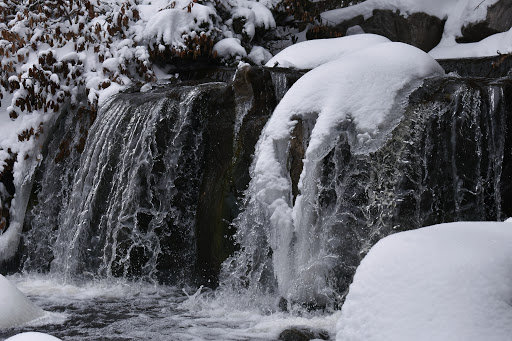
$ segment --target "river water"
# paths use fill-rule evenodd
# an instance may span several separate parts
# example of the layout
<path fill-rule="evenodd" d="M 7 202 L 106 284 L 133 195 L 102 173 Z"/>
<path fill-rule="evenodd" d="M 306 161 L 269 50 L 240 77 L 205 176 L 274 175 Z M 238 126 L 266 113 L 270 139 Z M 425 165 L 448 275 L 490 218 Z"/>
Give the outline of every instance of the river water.
<path fill-rule="evenodd" d="M 95 280 L 79 283 L 67 284 L 55 277 L 36 275 L 16 275 L 8 278 L 37 305 L 49 313 L 40 320 L 27 326 L 0 331 L 0 341 L 21 332 L 36 331 L 50 334 L 67 341 L 76 340 L 170 340 L 174 341 L 205 340 L 233 341 L 252 340 L 277 340 L 280 333 L 285 329 L 292 326 L 304 326 L 328 331 L 333 340 L 335 335 L 335 327 L 339 312 L 333 313 L 277 312 L 254 307 L 250 305 L 251 298 L 243 299 L 214 292 L 206 288 L 197 288 L 165 286 L 139 282 L 129 282 L 125 280 Z"/>

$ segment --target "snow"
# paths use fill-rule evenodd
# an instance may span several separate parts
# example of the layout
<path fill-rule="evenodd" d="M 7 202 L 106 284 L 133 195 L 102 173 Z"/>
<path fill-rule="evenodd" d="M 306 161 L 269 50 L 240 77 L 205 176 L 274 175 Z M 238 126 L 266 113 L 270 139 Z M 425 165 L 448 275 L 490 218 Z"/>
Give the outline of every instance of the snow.
<path fill-rule="evenodd" d="M 444 59 L 465 58 L 476 57 L 495 56 L 501 54 L 505 54 L 512 53 L 512 29 L 509 31 L 492 35 L 476 43 L 466 43 L 462 44 L 454 43 L 442 45 L 440 44 L 429 52 L 431 56 L 437 59 Z"/>
<path fill-rule="evenodd" d="M 266 63 L 267 68 L 276 66 L 289 68 L 306 69 L 312 69 L 320 65 L 340 57 L 348 53 L 352 52 L 374 45 L 391 41 L 387 38 L 373 34 L 361 34 L 359 35 L 349 36 L 338 38 L 311 40 L 298 43 L 287 48 L 277 54 Z"/>
<path fill-rule="evenodd" d="M 13 336 L 5 340 L 6 341 L 59 341 L 61 340 L 48 334 L 41 333 L 37 332 L 24 332 L 26 333 L 21 333 Z"/>
<path fill-rule="evenodd" d="M 149 41 L 152 45 L 163 43 L 170 47 L 177 49 L 186 49 L 185 37 L 194 37 L 194 33 L 199 34 L 201 31 L 208 35 L 213 27 L 213 20 L 216 16 L 216 12 L 213 8 L 186 0 L 175 1 L 174 8 L 170 8 L 164 9 L 156 13 L 147 23 L 143 33 L 144 38 Z"/>
<path fill-rule="evenodd" d="M 337 325 L 337 341 L 376 340 L 509 340 L 512 334 L 512 248 L 512 226 L 507 223 L 483 222 L 460 222 L 438 225 L 392 235 L 379 241 L 362 261 L 356 272 Z"/>
<path fill-rule="evenodd" d="M 249 52 L 248 58 L 257 65 L 263 65 L 269 61 L 272 57 L 272 54 L 264 48 L 260 46 L 253 46 L 250 53 Z"/>
<path fill-rule="evenodd" d="M 273 260 L 281 295 L 286 297 L 294 287 L 293 279 L 298 277 L 293 272 L 308 268 L 309 262 L 315 262 L 307 256 L 308 245 L 300 245 L 308 242 L 308 238 L 296 241 L 297 250 L 292 250 L 289 241 L 297 230 L 310 227 L 306 215 L 311 211 L 315 195 L 317 165 L 336 144 L 341 123 L 352 126 L 354 132 L 351 140 L 353 153 L 363 153 L 379 147 L 386 139 L 387 135 L 401 119 L 404 104 L 412 90 L 421 85 L 425 78 L 444 75 L 444 71 L 432 57 L 417 48 L 401 43 L 382 43 L 347 54 L 312 70 L 299 79 L 285 95 L 275 110 L 262 133 L 256 149 L 249 191 L 266 211 L 270 222 L 269 242 L 274 252 Z M 301 194 L 297 197 L 295 205 L 291 205 L 291 187 L 287 165 L 287 154 L 292 131 L 299 117 L 307 126 L 312 125 L 310 141 L 305 154 L 304 166 L 299 183 Z M 290 262 L 290 255 L 295 253 L 303 255 L 305 259 L 294 261 L 300 269 L 294 269 Z M 304 274 L 315 283 L 321 274 Z M 303 282 L 301 287 L 309 286 Z"/>
<path fill-rule="evenodd" d="M 337 24 L 362 14 L 366 20 L 371 17 L 374 9 L 395 11 L 399 10 L 402 15 L 407 16 L 414 13 L 422 12 L 443 19 L 454 15 L 463 20 L 462 24 L 479 20 L 484 19 L 487 11 L 487 7 L 497 2 L 499 0 L 486 0 L 485 4 L 479 5 L 483 0 L 431 0 L 427 1 L 421 0 L 367 0 L 367 1 L 348 7 L 328 11 L 321 14 L 321 18 L 330 24 Z"/>
<path fill-rule="evenodd" d="M 245 50 L 241 45 L 240 39 L 236 38 L 224 38 L 218 42 L 214 45 L 213 50 L 216 51 L 218 56 L 225 58 L 239 56 L 245 57 L 247 54 Z"/>
<path fill-rule="evenodd" d="M 0 328 L 9 328 L 15 326 L 22 325 L 44 316 L 44 311 L 32 304 L 29 299 L 3 276 L 0 274 L 0 302 L 2 302 L 0 309 Z"/>

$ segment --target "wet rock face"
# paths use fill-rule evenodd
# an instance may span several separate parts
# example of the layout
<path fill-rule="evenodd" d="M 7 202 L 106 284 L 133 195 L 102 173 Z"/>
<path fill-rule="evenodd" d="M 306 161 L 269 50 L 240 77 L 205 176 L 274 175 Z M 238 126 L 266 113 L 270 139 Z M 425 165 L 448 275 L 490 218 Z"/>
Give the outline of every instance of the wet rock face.
<path fill-rule="evenodd" d="M 399 11 L 383 10 L 374 10 L 372 16 L 366 20 L 361 16 L 356 17 L 337 25 L 337 29 L 344 32 L 351 26 L 359 25 L 367 33 L 371 33 L 384 36 L 393 41 L 403 42 L 419 48 L 427 52 L 433 48 L 440 42 L 442 35 L 445 21 L 433 16 L 428 15 L 424 13 L 415 13 L 405 17 Z"/>
<path fill-rule="evenodd" d="M 68 157 L 57 158 L 64 144 L 72 146 L 81 138 L 82 127 L 75 117 L 63 115 L 43 152 L 43 161 L 38 171 L 24 226 L 24 242 L 11 268 L 32 271 L 67 271 L 96 273 L 100 275 L 155 279 L 162 282 L 172 282 L 195 279 L 210 286 L 215 286 L 220 265 L 236 248 L 230 237 L 234 231 L 229 224 L 238 215 L 243 194 L 250 179 L 249 171 L 255 146 L 262 129 L 283 94 L 304 73 L 278 69 L 246 68 L 237 71 L 222 69 L 188 71 L 179 77 L 184 80 L 143 94 L 135 90 L 119 95 L 100 116 L 101 120 L 81 149 L 71 147 Z M 72 234 L 80 236 L 81 244 L 67 248 Z M 72 259 L 71 264 L 63 265 L 61 259 Z M 80 183 L 87 184 L 83 189 L 76 187 Z"/>
<path fill-rule="evenodd" d="M 480 22 L 473 23 L 463 27 L 461 31 L 463 37 L 459 37 L 455 40 L 460 43 L 466 43 L 477 42 L 491 35 L 502 32 L 508 31 L 512 26 L 512 2 L 508 0 L 501 0 L 488 8 L 486 19 Z M 479 5 L 484 7 L 485 3 Z"/>
<path fill-rule="evenodd" d="M 319 197 L 321 216 L 326 217 L 321 223 L 321 228 L 337 238 L 327 248 L 328 252 L 339 257 L 332 274 L 338 292 L 343 293 L 347 289 L 355 270 L 363 256 L 377 241 L 390 234 L 440 223 L 458 221 L 502 220 L 512 214 L 510 180 L 512 176 L 511 155 L 512 137 L 509 132 L 512 128 L 512 82 L 508 80 L 491 81 L 454 78 L 432 80 L 411 96 L 411 101 L 403 119 L 390 138 L 380 149 L 369 154 L 353 154 L 350 147 L 351 133 L 348 128 L 336 147 L 324 161 Z"/>
<path fill-rule="evenodd" d="M 452 59 L 438 60 L 439 63 L 447 73 L 455 72 L 462 77 L 477 77 L 494 78 L 505 77 L 508 75 L 512 74 L 512 55 L 508 54 L 498 56 L 475 58 Z"/>
<path fill-rule="evenodd" d="M 238 71 L 232 84 L 228 85 L 229 91 L 223 96 L 219 96 L 214 102 L 210 104 L 213 115 L 206 132 L 206 152 L 203 167 L 205 173 L 202 181 L 196 216 L 197 246 L 197 267 L 200 274 L 211 282 L 215 282 L 222 262 L 235 250 L 231 236 L 235 231 L 230 226 L 231 221 L 238 215 L 240 209 L 239 205 L 245 189 L 250 180 L 249 169 L 257 140 L 263 127 L 277 104 L 273 89 L 274 85 L 269 71 L 261 68 L 245 68 Z"/>

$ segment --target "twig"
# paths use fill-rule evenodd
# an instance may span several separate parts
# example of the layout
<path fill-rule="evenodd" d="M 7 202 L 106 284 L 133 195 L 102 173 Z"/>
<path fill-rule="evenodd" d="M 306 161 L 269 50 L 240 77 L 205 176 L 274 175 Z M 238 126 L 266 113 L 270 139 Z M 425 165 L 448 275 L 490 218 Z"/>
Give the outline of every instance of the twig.
<path fill-rule="evenodd" d="M 474 12 L 477 8 L 478 9 L 479 6 L 487 0 L 483 0 L 474 8 Z"/>

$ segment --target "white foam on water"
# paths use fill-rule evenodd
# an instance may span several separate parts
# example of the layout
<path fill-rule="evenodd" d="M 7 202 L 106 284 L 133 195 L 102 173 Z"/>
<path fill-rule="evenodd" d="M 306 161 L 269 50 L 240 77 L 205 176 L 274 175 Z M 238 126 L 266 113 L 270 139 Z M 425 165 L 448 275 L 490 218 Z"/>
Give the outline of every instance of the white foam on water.
<path fill-rule="evenodd" d="M 300 326 L 326 330 L 334 338 L 339 312 L 327 315 L 318 312 L 309 314 L 302 313 L 266 312 L 241 304 L 234 306 L 233 302 L 243 303 L 235 297 L 231 298 L 216 294 L 211 290 L 206 289 L 180 288 L 141 282 L 131 282 L 123 279 L 97 280 L 75 283 L 63 282 L 60 278 L 41 275 L 16 275 L 8 278 L 26 295 L 39 306 L 50 312 L 53 316 L 40 321 L 36 330 L 56 336 L 64 340 L 72 335 L 74 340 L 93 340 L 99 337 L 103 339 L 114 338 L 142 338 L 146 340 L 198 340 L 238 341 L 247 340 L 275 340 L 284 329 L 293 326 Z M 11 334 L 5 335 L 0 332 L 0 340 L 14 334 L 11 329 Z"/>

